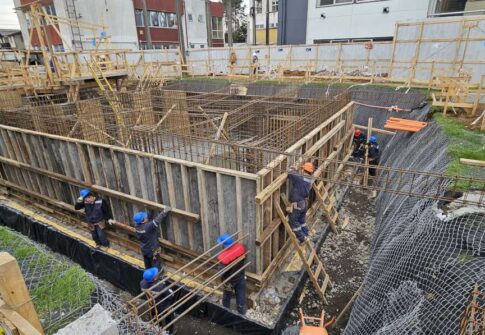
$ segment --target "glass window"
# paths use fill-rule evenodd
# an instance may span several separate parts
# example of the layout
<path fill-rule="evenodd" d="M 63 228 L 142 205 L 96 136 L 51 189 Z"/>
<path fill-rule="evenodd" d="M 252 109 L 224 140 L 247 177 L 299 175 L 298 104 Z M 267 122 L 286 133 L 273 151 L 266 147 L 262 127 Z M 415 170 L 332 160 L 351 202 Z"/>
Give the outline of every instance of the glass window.
<path fill-rule="evenodd" d="M 203 15 L 198 15 L 198 22 L 203 23 L 204 22 Z"/>
<path fill-rule="evenodd" d="M 160 22 L 159 21 L 159 12 L 153 11 L 149 11 L 150 22 L 150 26 L 154 27 L 158 27 Z"/>
<path fill-rule="evenodd" d="M 135 16 L 136 26 L 138 27 L 142 27 L 146 24 L 144 24 L 144 19 L 143 10 L 137 9 L 135 11 Z"/>
<path fill-rule="evenodd" d="M 223 30 L 222 17 L 212 17 L 212 38 L 218 39 L 222 39 L 224 38 L 223 34 Z"/>
<path fill-rule="evenodd" d="M 278 4 L 279 0 L 272 0 L 272 4 L 271 11 L 273 12 L 277 12 L 278 10 Z"/>
<path fill-rule="evenodd" d="M 192 14 L 188 14 L 188 20 L 189 22 L 193 22 L 193 18 Z"/>
<path fill-rule="evenodd" d="M 27 23 L 27 27 L 31 27 L 31 17 L 30 13 L 26 12 L 25 14 L 24 12 L 26 23 Z"/>
<path fill-rule="evenodd" d="M 48 4 L 50 5 L 45 5 L 44 7 L 47 14 L 52 16 L 56 16 L 57 15 L 56 12 L 54 4 Z"/>
<path fill-rule="evenodd" d="M 261 14 L 262 12 L 262 1 L 260 0 L 256 2 L 256 12 L 257 14 Z"/>
<path fill-rule="evenodd" d="M 320 6 L 326 6 L 338 4 L 351 3 L 353 3 L 354 0 L 318 0 L 319 7 Z"/>
<path fill-rule="evenodd" d="M 177 18 L 175 13 L 166 13 L 167 15 L 167 19 L 168 27 L 173 27 L 177 25 Z"/>
<path fill-rule="evenodd" d="M 168 27 L 167 13 L 161 12 L 159 12 L 159 15 L 160 27 Z"/>

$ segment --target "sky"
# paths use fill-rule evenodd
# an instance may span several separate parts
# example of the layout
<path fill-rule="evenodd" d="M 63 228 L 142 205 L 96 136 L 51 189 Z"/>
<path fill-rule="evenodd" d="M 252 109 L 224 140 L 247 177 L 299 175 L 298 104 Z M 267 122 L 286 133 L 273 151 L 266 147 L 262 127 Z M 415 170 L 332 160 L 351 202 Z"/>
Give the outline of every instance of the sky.
<path fill-rule="evenodd" d="M 19 29 L 19 26 L 16 14 L 15 14 L 13 9 L 14 7 L 13 0 L 0 0 L 0 29 Z M 247 13 L 250 6 L 250 0 L 243 0 L 246 5 L 246 11 Z"/>
<path fill-rule="evenodd" d="M 3 29 L 19 29 L 19 25 L 18 22 L 17 17 L 13 9 L 14 5 L 13 0 L 0 0 L 0 28 Z"/>

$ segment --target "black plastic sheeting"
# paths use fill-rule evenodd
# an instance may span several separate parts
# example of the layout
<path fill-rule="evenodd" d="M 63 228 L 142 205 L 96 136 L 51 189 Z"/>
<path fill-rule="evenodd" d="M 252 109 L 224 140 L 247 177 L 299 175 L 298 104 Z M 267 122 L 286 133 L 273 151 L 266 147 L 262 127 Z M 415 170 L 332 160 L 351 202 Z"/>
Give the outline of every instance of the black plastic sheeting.
<path fill-rule="evenodd" d="M 142 277 L 142 269 L 115 257 L 99 249 L 93 249 L 88 245 L 43 223 L 22 214 L 9 207 L 0 204 L 0 225 L 8 227 L 19 232 L 35 241 L 46 245 L 53 251 L 65 255 L 91 273 L 100 278 L 108 281 L 119 288 L 137 296 L 140 292 L 139 283 Z M 284 323 L 302 291 L 307 277 L 306 271 L 300 271 L 297 275 L 297 284 L 284 302 L 275 324 L 271 326 L 266 326 L 249 319 L 219 305 L 209 302 L 202 303 L 189 314 L 195 317 L 207 320 L 241 333 L 258 335 L 269 334 L 281 334 L 284 327 Z M 316 245 L 318 248 L 322 245 L 329 231 L 328 226 Z M 181 308 L 189 307 L 190 302 Z M 181 295 L 187 292 L 182 289 Z"/>

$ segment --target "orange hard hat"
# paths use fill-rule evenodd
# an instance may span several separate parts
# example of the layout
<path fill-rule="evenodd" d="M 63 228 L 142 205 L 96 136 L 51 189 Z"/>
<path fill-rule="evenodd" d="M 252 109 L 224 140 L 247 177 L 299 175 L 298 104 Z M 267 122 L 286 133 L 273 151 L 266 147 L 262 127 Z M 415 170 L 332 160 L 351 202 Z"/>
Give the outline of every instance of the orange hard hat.
<path fill-rule="evenodd" d="M 354 137 L 358 137 L 362 134 L 361 130 L 357 129 L 356 131 L 355 129 Z"/>
<path fill-rule="evenodd" d="M 303 170 L 309 173 L 313 173 L 314 171 L 314 167 L 312 163 L 310 162 L 308 162 L 303 165 Z"/>

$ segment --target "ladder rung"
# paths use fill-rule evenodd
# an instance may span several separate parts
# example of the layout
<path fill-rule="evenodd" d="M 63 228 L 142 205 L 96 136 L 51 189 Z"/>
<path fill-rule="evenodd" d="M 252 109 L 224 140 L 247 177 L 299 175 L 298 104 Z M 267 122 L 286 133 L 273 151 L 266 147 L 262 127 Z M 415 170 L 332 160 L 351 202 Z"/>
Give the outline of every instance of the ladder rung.
<path fill-rule="evenodd" d="M 328 274 L 327 275 L 326 273 L 325 278 L 321 286 L 320 287 L 321 292 L 324 294 L 327 288 L 330 281 L 330 278 Z"/>
<path fill-rule="evenodd" d="M 319 276 L 321 271 L 323 270 L 323 265 L 320 261 L 319 263 L 316 270 L 314 274 L 314 276 L 318 279 Z"/>
<path fill-rule="evenodd" d="M 308 257 L 307 262 L 310 266 L 312 264 L 314 259 L 316 255 L 316 250 L 314 249 L 310 249 L 312 250 L 309 257 Z"/>

